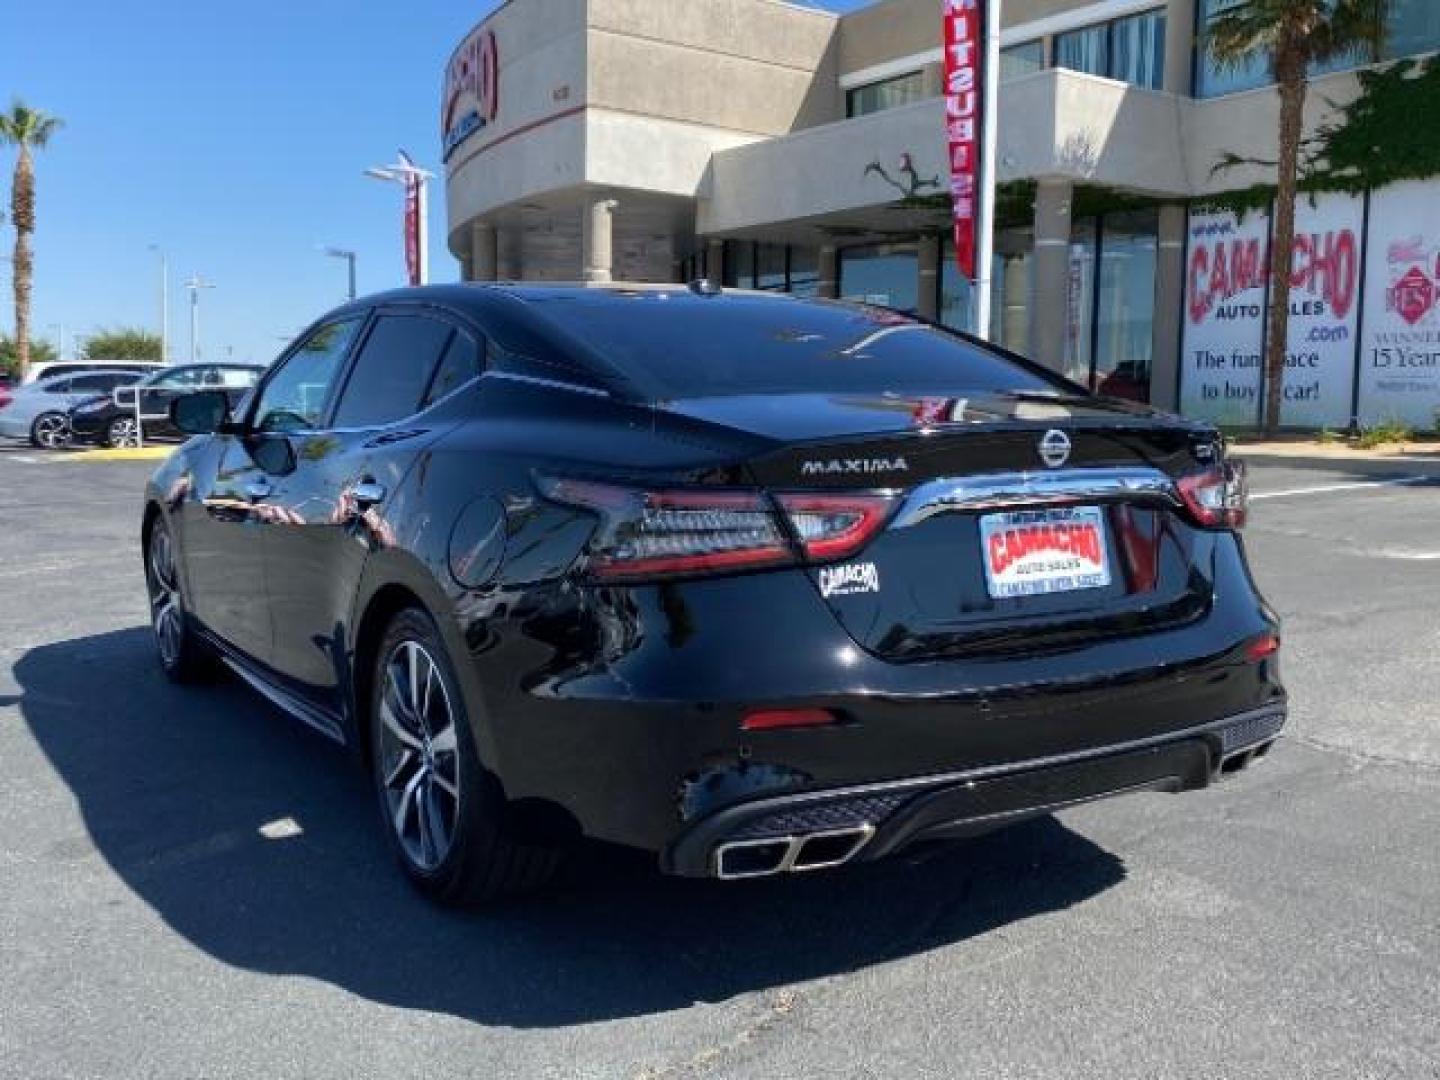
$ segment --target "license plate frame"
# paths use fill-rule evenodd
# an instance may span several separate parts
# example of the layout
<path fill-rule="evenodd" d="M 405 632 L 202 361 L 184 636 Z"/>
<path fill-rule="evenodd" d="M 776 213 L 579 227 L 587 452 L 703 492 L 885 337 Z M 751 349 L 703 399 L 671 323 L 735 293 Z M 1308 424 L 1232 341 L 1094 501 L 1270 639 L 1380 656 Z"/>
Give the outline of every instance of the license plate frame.
<path fill-rule="evenodd" d="M 979 520 L 980 553 L 988 596 L 996 600 L 1046 596 L 1103 589 L 1111 584 L 1110 554 L 1104 508 L 1097 506 L 1075 506 L 1006 511 L 982 515 Z"/>

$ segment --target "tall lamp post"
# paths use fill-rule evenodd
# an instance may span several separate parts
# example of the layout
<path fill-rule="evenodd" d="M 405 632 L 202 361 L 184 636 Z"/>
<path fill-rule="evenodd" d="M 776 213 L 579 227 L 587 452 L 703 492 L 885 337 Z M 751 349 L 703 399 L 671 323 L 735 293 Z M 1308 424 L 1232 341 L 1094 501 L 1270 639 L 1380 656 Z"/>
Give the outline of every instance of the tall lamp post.
<path fill-rule="evenodd" d="M 168 346 L 169 337 L 168 328 L 168 255 L 158 244 L 148 244 L 148 249 L 156 253 L 159 260 L 159 306 L 161 353 L 161 362 L 167 365 L 170 361 Z"/>
<path fill-rule="evenodd" d="M 348 267 L 348 298 L 353 301 L 357 297 L 356 272 L 357 252 L 332 246 L 326 246 L 321 249 L 323 253 L 329 256 L 346 260 Z"/>
<path fill-rule="evenodd" d="M 364 175 L 377 179 L 402 185 L 405 190 L 404 238 L 409 282 L 413 285 L 428 284 L 428 231 L 427 220 L 428 198 L 428 182 L 435 175 L 416 166 L 404 151 L 399 151 L 397 162 L 387 166 L 372 167 L 364 170 Z"/>
<path fill-rule="evenodd" d="M 190 292 L 190 351 L 191 363 L 197 363 L 199 359 L 199 290 L 215 288 L 215 284 L 204 280 L 196 273 L 192 273 L 191 278 L 184 282 L 183 287 Z"/>

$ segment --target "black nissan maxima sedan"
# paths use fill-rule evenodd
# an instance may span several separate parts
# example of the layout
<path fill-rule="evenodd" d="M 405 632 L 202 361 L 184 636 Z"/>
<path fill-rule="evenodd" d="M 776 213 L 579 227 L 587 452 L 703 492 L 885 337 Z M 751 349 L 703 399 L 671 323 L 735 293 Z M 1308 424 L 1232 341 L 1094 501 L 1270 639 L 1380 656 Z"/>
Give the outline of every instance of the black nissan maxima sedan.
<path fill-rule="evenodd" d="M 227 666 L 279 707 L 354 751 L 370 773 L 385 829 L 406 874 L 436 900 L 473 903 L 542 883 L 569 842 L 583 836 L 649 850 L 667 873 L 731 879 L 878 859 L 916 841 L 966 836 L 1111 794 L 1199 789 L 1267 753 L 1286 719 L 1277 619 L 1254 585 L 1239 534 L 1247 510 L 1244 474 L 1213 427 L 1087 392 L 1024 359 L 905 314 L 848 303 L 721 290 L 700 282 L 689 287 L 461 285 L 402 290 L 353 302 L 321 318 L 276 362 L 236 415 L 222 393 L 193 393 L 173 405 L 175 425 L 193 435 L 148 484 L 143 519 L 145 568 L 160 662 L 179 681 Z"/>

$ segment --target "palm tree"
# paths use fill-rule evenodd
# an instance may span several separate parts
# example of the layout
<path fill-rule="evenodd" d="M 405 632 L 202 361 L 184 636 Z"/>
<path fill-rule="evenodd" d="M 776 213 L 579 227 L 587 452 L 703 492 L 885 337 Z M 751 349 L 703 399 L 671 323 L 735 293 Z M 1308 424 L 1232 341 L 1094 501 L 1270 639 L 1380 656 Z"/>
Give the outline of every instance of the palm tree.
<path fill-rule="evenodd" d="M 1289 285 L 1293 270 L 1293 248 L 1299 165 L 1309 66 L 1341 58 L 1362 47 L 1373 57 L 1384 37 L 1392 0 L 1234 0 L 1233 5 L 1210 19 L 1206 47 L 1219 66 L 1236 68 L 1258 56 L 1267 57 L 1280 97 L 1277 179 L 1272 244 L 1269 331 L 1265 361 L 1265 434 L 1273 436 L 1279 423 L 1290 313 Z"/>
<path fill-rule="evenodd" d="M 29 330 L 33 267 L 30 239 L 35 227 L 35 196 L 34 173 L 31 149 L 44 147 L 50 138 L 62 125 L 62 121 L 39 110 L 32 109 L 16 98 L 8 113 L 0 113 L 0 142 L 19 147 L 11 195 L 11 216 L 16 232 L 13 266 L 13 286 L 15 302 L 15 336 L 20 379 L 24 378 L 30 362 Z"/>

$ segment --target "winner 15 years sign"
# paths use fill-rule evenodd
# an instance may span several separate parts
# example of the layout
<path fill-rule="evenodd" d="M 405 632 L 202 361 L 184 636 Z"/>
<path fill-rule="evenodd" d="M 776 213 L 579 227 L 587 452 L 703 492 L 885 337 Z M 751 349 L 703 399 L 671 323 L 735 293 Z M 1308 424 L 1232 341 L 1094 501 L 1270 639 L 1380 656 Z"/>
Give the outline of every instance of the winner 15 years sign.
<path fill-rule="evenodd" d="M 1242 215 L 1223 211 L 1192 211 L 1189 221 L 1181 411 L 1227 426 L 1250 427 L 1258 422 L 1263 394 L 1263 348 L 1268 296 L 1269 216 L 1257 211 Z M 1282 400 L 1281 425 L 1305 427 L 1344 426 L 1349 422 L 1358 313 L 1363 202 L 1346 195 L 1325 195 L 1314 204 L 1303 198 L 1297 211 L 1289 337 Z"/>
<path fill-rule="evenodd" d="M 1440 182 L 1411 182 L 1386 188 L 1372 194 L 1368 244 L 1364 330 L 1361 342 L 1359 412 L 1362 424 L 1371 425 L 1395 419 L 1424 430 L 1440 426 Z"/>

